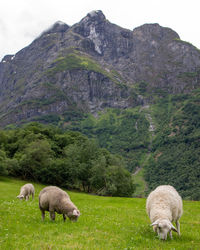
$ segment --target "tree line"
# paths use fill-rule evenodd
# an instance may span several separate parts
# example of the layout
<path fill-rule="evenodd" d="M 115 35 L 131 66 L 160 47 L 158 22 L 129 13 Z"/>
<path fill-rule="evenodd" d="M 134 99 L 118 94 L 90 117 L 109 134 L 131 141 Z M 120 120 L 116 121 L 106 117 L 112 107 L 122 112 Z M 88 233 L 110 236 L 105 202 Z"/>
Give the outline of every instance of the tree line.
<path fill-rule="evenodd" d="M 20 128 L 1 130 L 0 133 L 0 174 L 18 177 L 22 179 L 31 180 L 46 184 L 55 185 L 70 189 L 74 189 L 86 192 L 93 193 L 100 195 L 117 196 L 124 196 L 131 197 L 135 189 L 131 174 L 126 170 L 124 161 L 121 156 L 112 154 L 104 148 L 100 148 L 95 140 L 90 139 L 79 132 L 71 131 L 62 131 L 61 129 L 51 126 L 44 125 L 34 122 L 26 125 Z"/>

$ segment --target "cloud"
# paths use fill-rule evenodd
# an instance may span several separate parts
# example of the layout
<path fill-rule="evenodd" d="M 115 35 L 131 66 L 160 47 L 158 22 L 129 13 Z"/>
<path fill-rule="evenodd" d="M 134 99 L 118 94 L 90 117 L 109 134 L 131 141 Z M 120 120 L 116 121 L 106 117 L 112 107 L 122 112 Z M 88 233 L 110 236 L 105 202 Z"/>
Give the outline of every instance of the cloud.
<path fill-rule="evenodd" d="M 0 35 L 1 33 L 4 37 L 6 35 L 7 31 L 5 22 L 0 18 Z"/>

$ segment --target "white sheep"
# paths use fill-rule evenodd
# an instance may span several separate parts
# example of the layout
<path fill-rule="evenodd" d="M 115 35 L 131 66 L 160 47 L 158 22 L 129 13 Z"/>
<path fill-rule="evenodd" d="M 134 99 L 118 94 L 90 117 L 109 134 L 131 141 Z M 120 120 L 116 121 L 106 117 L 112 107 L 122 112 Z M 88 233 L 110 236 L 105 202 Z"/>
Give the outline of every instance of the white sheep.
<path fill-rule="evenodd" d="M 55 220 L 55 211 L 59 214 L 63 214 L 63 218 L 65 222 L 66 218 L 66 214 L 71 221 L 76 221 L 80 215 L 80 212 L 70 199 L 69 195 L 66 192 L 59 188 L 55 186 L 48 186 L 41 190 L 41 191 L 39 195 L 39 207 L 41 211 L 42 215 L 42 220 L 44 220 L 45 216 L 45 211 L 49 211 L 51 220 Z"/>
<path fill-rule="evenodd" d="M 182 203 L 182 199 L 178 193 L 175 188 L 169 185 L 160 185 L 162 186 L 158 186 L 155 190 L 150 193 L 147 199 L 146 204 L 146 210 L 149 217 L 152 223 L 151 226 L 153 226 L 153 230 L 157 232 L 160 239 L 167 240 L 167 236 L 168 232 L 170 236 L 172 239 L 172 230 L 176 232 L 180 235 L 180 227 L 179 220 L 183 212 Z M 171 224 L 174 220 L 176 223 L 177 229 Z"/>
<path fill-rule="evenodd" d="M 34 198 L 35 190 L 33 185 L 29 183 L 25 184 L 25 185 L 21 187 L 20 192 L 20 194 L 16 197 L 19 198 L 21 200 L 25 199 L 27 201 L 29 200 L 29 196 L 32 195 L 32 201 Z"/>

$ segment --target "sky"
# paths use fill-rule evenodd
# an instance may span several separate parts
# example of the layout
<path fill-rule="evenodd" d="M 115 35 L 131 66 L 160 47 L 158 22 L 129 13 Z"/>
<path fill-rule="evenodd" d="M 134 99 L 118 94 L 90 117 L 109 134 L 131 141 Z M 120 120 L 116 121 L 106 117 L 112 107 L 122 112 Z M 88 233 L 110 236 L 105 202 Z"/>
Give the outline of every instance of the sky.
<path fill-rule="evenodd" d="M 6 54 L 14 54 L 28 45 L 45 30 L 52 26 L 57 21 L 62 21 L 71 26 L 72 25 L 78 22 L 92 10 L 102 10 L 107 19 L 111 22 L 128 29 L 132 30 L 137 27 L 146 23 L 158 23 L 162 26 L 170 28 L 177 32 L 182 40 L 192 43 L 195 46 L 200 49 L 200 0 L 125 0 L 121 1 L 115 0 L 0 0 L 0 61 Z"/>

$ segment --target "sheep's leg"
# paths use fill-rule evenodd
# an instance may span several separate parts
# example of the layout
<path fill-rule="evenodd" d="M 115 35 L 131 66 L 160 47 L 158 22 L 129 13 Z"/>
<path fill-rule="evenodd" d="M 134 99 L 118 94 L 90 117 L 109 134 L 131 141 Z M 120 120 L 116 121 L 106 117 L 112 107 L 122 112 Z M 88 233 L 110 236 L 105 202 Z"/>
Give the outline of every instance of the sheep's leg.
<path fill-rule="evenodd" d="M 169 233 L 170 238 L 172 239 L 172 230 L 170 230 Z"/>
<path fill-rule="evenodd" d="M 177 231 L 179 236 L 180 236 L 180 224 L 178 220 L 176 222 Z"/>
<path fill-rule="evenodd" d="M 67 215 L 63 214 L 63 219 L 65 223 L 66 217 L 66 216 Z"/>
<path fill-rule="evenodd" d="M 32 201 L 34 198 L 34 193 L 32 193 Z"/>
<path fill-rule="evenodd" d="M 29 195 L 26 196 L 26 201 L 30 200 L 29 199 Z"/>
<path fill-rule="evenodd" d="M 43 222 L 44 221 L 45 215 L 45 211 L 41 210 L 42 218 Z"/>
<path fill-rule="evenodd" d="M 54 222 L 55 218 L 55 212 L 54 211 L 50 211 L 50 216 L 51 220 L 53 220 Z"/>

